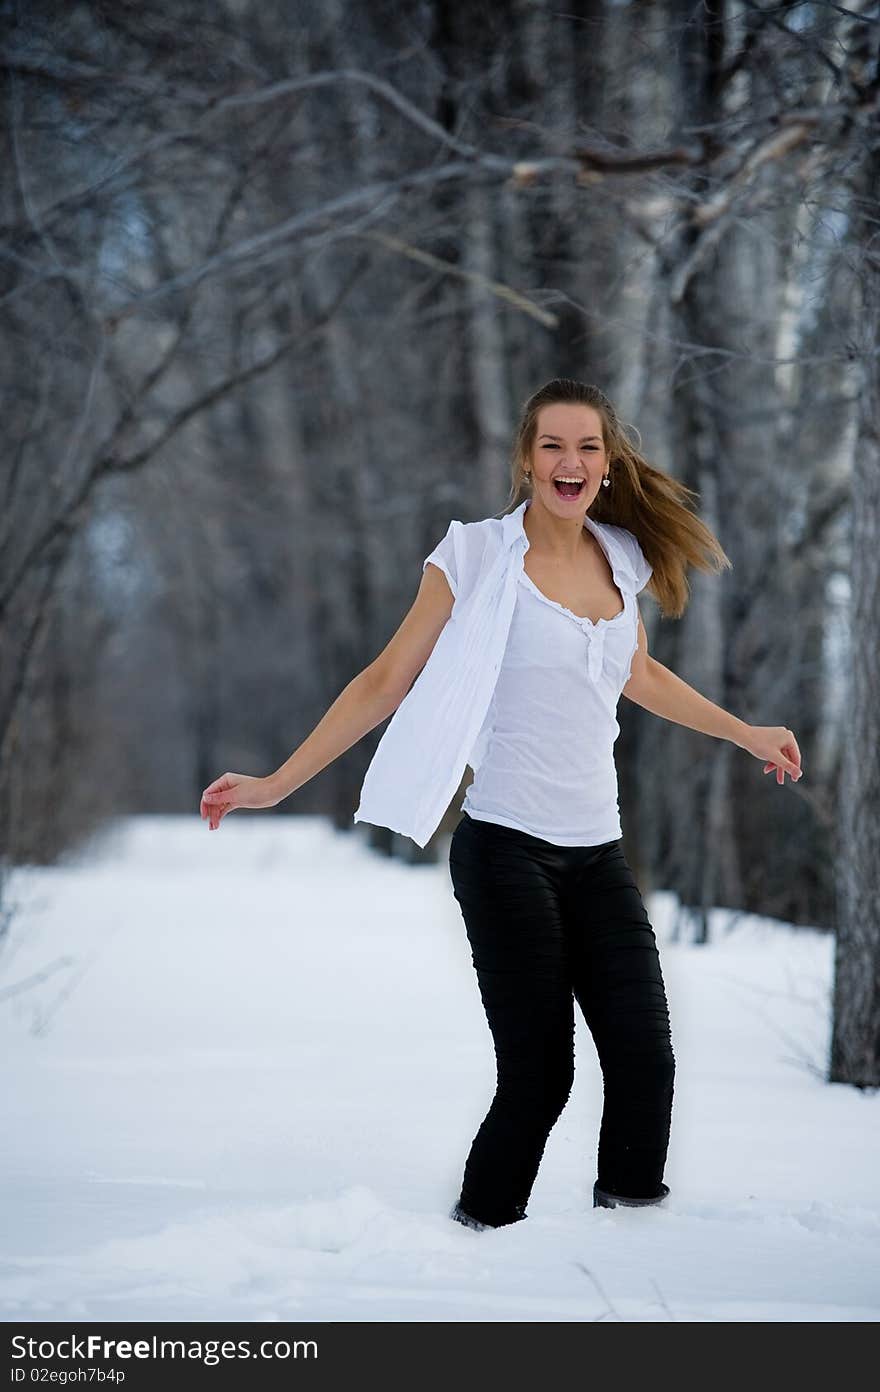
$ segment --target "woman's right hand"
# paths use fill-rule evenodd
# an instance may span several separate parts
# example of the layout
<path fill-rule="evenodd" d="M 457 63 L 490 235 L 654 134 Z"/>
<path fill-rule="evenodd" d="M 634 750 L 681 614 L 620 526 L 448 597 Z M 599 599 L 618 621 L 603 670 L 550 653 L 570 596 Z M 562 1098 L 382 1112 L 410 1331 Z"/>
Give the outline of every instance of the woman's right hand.
<path fill-rule="evenodd" d="M 227 813 L 238 808 L 267 808 L 277 805 L 282 799 L 271 779 L 227 772 L 210 784 L 203 792 L 200 804 L 200 814 L 203 820 L 208 820 L 210 829 L 216 829 Z"/>

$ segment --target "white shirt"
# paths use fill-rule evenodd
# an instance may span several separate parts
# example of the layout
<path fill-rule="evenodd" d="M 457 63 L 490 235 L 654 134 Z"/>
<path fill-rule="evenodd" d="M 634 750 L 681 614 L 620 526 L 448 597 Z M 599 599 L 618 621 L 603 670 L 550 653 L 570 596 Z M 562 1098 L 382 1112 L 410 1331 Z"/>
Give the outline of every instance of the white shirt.
<path fill-rule="evenodd" d="M 619 562 L 616 548 L 596 533 L 609 560 L 623 604 L 616 616 L 592 622 L 542 594 L 523 569 L 518 579 L 517 597 L 502 664 L 480 737 L 486 749 L 461 807 L 473 817 L 515 828 L 558 845 L 598 845 L 621 837 L 617 778 L 613 747 L 620 732 L 615 713 L 622 689 L 629 678 L 637 631 L 636 603 L 629 573 Z M 651 574 L 645 561 L 640 578 Z"/>
<path fill-rule="evenodd" d="M 634 535 L 622 527 L 583 519 L 603 547 L 624 600 L 622 615 L 593 624 L 539 594 L 523 570 L 523 557 L 530 543 L 521 522 L 529 499 L 509 514 L 472 523 L 452 521 L 443 539 L 424 561 L 443 568 L 454 596 L 453 609 L 424 668 L 394 714 L 367 769 L 354 819 L 395 829 L 424 847 L 447 809 L 468 765 L 478 774 L 492 746 L 499 712 L 511 706 L 510 676 L 525 651 L 535 653 L 535 633 L 542 651 L 557 647 L 582 704 L 576 724 L 588 736 L 581 745 L 581 769 L 604 770 L 598 796 L 575 807 L 565 792 L 565 805 L 575 818 L 567 830 L 577 838 L 559 844 L 598 844 L 616 837 L 616 772 L 614 778 L 615 824 L 609 821 L 609 766 L 613 768 L 612 746 L 618 729 L 614 711 L 636 650 L 638 612 L 635 597 L 653 573 Z M 547 788 L 537 804 L 521 802 L 514 779 L 504 794 L 498 780 L 504 741 L 500 741 L 486 772 L 482 795 L 492 792 L 496 805 L 518 817 L 523 830 L 535 816 L 550 828 Z M 548 749 L 565 713 L 558 695 L 549 710 L 545 688 L 543 716 L 532 704 L 533 750 Z M 528 588 L 552 627 L 535 628 L 536 608 L 525 609 L 519 596 Z M 517 620 L 510 660 L 505 656 L 516 612 Z M 499 676 L 507 661 L 504 682 Z"/>

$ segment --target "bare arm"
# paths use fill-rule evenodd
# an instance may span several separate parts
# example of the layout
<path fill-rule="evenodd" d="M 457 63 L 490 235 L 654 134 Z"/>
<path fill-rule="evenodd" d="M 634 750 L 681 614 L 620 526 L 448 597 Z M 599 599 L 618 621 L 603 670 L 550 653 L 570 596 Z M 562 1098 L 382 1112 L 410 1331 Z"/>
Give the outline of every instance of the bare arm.
<path fill-rule="evenodd" d="M 299 788 L 394 712 L 427 661 L 452 609 L 453 597 L 445 576 L 438 567 L 430 565 L 425 570 L 414 602 L 395 634 L 377 658 L 346 686 L 311 733 L 269 780 L 280 801 Z"/>
<path fill-rule="evenodd" d="M 766 762 L 764 773 L 777 769 L 777 782 L 784 782 L 785 771 L 796 781 L 801 775 L 801 756 L 793 733 L 786 727 L 762 727 L 750 725 L 711 701 L 649 655 L 647 637 L 640 615 L 638 625 L 638 649 L 633 659 L 631 674 L 622 694 L 648 711 L 672 722 L 714 737 L 728 740 Z"/>
<path fill-rule="evenodd" d="M 276 804 L 301 787 L 391 714 L 398 703 L 392 702 L 387 694 L 376 685 L 369 667 L 354 677 L 336 698 L 313 730 L 282 765 L 266 779 Z"/>
<path fill-rule="evenodd" d="M 279 768 L 263 779 L 228 772 L 216 780 L 202 793 L 201 815 L 214 829 L 225 814 L 236 807 L 273 807 L 315 776 L 396 710 L 430 656 L 453 607 L 453 596 L 443 571 L 432 563 L 425 568 L 416 598 L 405 618 L 383 651 L 344 688 L 314 729 Z"/>

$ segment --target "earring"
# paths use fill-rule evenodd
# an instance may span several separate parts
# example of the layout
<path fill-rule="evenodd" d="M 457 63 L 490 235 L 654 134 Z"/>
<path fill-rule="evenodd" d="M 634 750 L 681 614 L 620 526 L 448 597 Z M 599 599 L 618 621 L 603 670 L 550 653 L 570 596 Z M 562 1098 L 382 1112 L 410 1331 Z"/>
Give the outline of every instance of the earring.
<path fill-rule="evenodd" d="M 605 487 L 610 486 L 610 476 L 606 475 L 603 479 L 602 484 Z"/>

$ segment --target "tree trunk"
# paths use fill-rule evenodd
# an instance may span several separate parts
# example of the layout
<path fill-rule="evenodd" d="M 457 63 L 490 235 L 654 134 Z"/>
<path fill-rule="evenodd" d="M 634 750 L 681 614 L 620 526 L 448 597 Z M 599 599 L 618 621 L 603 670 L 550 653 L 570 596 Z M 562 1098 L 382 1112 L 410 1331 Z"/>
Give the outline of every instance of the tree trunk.
<path fill-rule="evenodd" d="M 858 429 L 853 476 L 851 591 L 850 618 L 852 633 L 847 737 L 844 741 L 839 806 L 840 842 L 836 858 L 838 906 L 832 1032 L 829 1080 L 867 1088 L 880 1085 L 880 721 L 877 714 L 880 689 L 880 357 L 880 233 L 877 222 L 877 190 L 880 185 L 880 143 L 874 134 L 874 146 L 864 161 L 864 176 L 854 198 L 853 242 L 861 258 L 861 314 L 855 317 L 862 351 L 863 379 L 858 405 Z"/>

